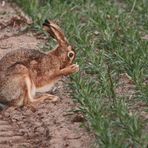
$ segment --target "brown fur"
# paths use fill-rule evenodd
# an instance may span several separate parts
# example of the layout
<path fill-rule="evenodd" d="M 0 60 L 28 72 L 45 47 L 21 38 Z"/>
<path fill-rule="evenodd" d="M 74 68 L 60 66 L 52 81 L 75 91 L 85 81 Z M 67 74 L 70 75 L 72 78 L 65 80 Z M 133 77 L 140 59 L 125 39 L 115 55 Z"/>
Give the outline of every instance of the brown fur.
<path fill-rule="evenodd" d="M 68 75 L 79 71 L 79 66 L 75 64 L 71 64 L 75 58 L 75 53 L 72 49 L 64 35 L 64 34 L 58 26 L 52 22 L 46 20 L 44 24 L 43 25 L 46 31 L 50 34 L 56 39 L 58 43 L 58 47 L 54 49 L 47 53 L 47 54 L 37 50 L 31 49 L 30 50 L 26 49 L 16 50 L 9 53 L 4 56 L 0 61 L 0 102 L 12 105 L 20 106 L 29 104 L 33 102 L 39 102 L 44 100 L 45 99 L 56 100 L 57 96 L 47 95 L 41 96 L 41 97 L 37 99 L 33 99 L 35 98 L 35 93 L 39 91 L 40 92 L 45 92 L 50 90 L 50 85 L 54 85 L 62 76 L 66 76 Z M 72 53 L 72 57 L 67 56 L 70 52 Z"/>

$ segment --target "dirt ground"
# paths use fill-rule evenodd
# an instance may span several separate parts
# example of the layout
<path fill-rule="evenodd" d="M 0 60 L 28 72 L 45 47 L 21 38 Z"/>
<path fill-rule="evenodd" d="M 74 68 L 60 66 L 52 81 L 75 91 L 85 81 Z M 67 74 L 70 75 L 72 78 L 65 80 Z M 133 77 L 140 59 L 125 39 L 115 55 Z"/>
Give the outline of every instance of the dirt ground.
<path fill-rule="evenodd" d="M 84 127 L 82 127 L 84 121 L 82 115 L 71 112 L 77 108 L 77 105 L 73 103 L 67 83 L 68 79 L 64 79 L 57 84 L 53 89 L 52 93 L 60 97 L 59 101 L 55 103 L 51 103 L 47 101 L 41 104 L 33 111 L 27 107 L 19 108 L 10 107 L 4 111 L 0 112 L 0 148 L 60 148 L 87 148 L 91 147 L 92 141 L 92 137 Z M 0 0 L 0 57 L 4 56 L 8 52 L 15 49 L 28 48 L 30 49 L 33 48 L 35 49 L 39 47 L 39 45 L 44 43 L 44 40 L 40 40 L 35 37 L 31 32 L 20 33 L 26 26 L 27 20 L 23 22 L 21 19 L 20 14 L 8 3 L 3 3 Z"/>

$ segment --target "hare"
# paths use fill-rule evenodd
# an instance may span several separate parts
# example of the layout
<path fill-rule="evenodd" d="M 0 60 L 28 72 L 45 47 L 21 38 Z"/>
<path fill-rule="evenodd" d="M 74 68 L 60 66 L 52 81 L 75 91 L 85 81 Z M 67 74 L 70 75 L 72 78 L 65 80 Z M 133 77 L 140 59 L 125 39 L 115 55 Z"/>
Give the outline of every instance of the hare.
<path fill-rule="evenodd" d="M 74 73 L 79 71 L 79 66 L 76 64 L 72 64 L 76 56 L 75 52 L 69 43 L 59 26 L 51 21 L 45 20 L 43 27 L 51 36 L 57 40 L 58 44 L 56 48 L 52 50 L 47 53 L 44 53 L 38 50 L 32 49 L 23 49 L 17 50 L 10 52 L 3 57 L 0 61 L 0 103 L 3 104 L 17 106 L 21 106 L 33 104 L 37 104 L 46 99 L 50 99 L 52 101 L 56 101 L 59 97 L 49 94 L 44 94 L 36 99 L 36 92 L 40 92 L 44 93 L 50 91 L 52 87 L 62 76 L 66 76 Z"/>

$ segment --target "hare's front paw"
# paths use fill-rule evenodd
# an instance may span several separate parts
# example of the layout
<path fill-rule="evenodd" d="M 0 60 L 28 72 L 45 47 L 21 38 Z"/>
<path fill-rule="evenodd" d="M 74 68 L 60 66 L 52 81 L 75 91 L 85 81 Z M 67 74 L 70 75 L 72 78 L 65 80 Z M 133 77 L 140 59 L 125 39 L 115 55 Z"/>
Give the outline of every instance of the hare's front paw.
<path fill-rule="evenodd" d="M 62 69 L 61 73 L 62 71 L 62 75 L 66 75 L 65 76 L 70 74 L 75 73 L 79 71 L 79 65 L 75 64 L 71 64 L 73 65 L 70 65 L 66 67 L 63 69 Z"/>
<path fill-rule="evenodd" d="M 68 67 L 71 73 L 75 73 L 79 71 L 79 65 L 75 64 L 73 64 Z"/>

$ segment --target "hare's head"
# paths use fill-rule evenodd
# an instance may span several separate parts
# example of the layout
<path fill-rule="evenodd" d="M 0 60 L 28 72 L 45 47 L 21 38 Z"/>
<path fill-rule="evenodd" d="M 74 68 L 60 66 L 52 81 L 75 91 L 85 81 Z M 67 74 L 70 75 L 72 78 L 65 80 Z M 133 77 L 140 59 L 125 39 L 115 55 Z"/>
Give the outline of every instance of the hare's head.
<path fill-rule="evenodd" d="M 59 57 L 61 61 L 62 65 L 60 66 L 63 68 L 71 64 L 72 64 L 72 63 L 74 60 L 76 56 L 76 54 L 72 47 L 68 42 L 68 41 L 60 27 L 56 24 L 51 21 L 45 20 L 45 22 L 43 24 L 44 29 L 54 38 L 56 39 L 58 43 L 58 47 L 53 51 L 55 55 Z"/>

